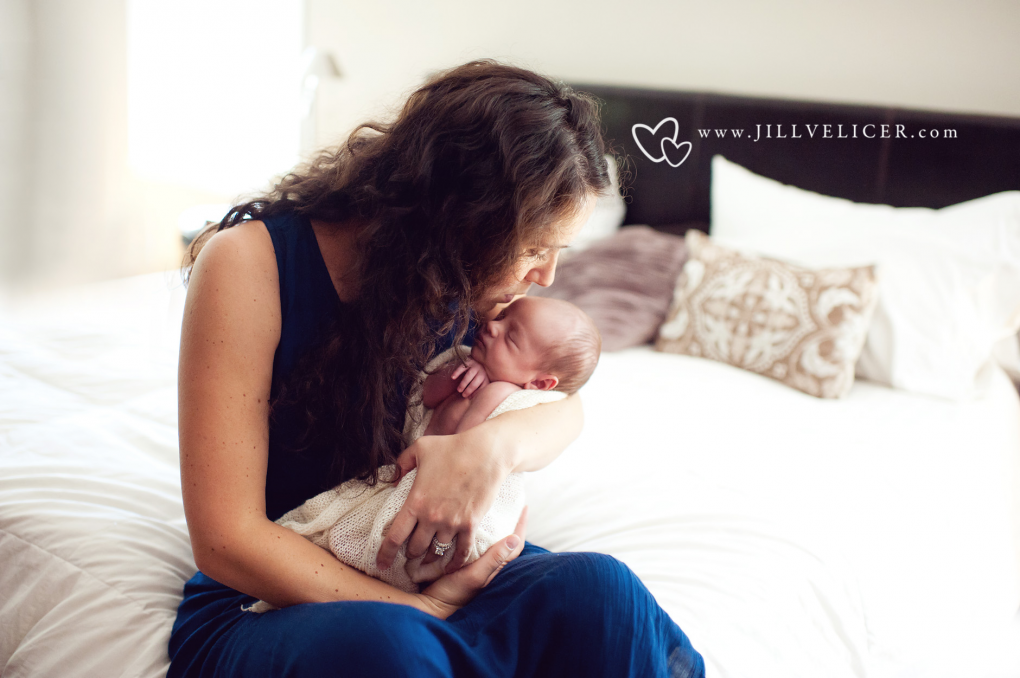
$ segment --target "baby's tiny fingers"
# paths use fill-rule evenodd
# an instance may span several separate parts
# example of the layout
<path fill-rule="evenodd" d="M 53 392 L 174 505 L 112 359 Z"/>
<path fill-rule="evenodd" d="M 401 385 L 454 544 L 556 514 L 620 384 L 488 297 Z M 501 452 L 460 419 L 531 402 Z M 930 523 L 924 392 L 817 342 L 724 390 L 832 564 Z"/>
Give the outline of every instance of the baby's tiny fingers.
<path fill-rule="evenodd" d="M 475 377 L 476 373 L 475 368 L 471 368 L 464 374 L 458 387 L 458 392 L 463 392 L 471 383 Z"/>

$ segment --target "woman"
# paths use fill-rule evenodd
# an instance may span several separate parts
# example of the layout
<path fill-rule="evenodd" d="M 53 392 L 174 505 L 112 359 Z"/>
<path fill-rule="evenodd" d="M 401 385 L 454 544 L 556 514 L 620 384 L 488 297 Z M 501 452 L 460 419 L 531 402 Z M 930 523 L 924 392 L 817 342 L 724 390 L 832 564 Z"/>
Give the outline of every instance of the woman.
<path fill-rule="evenodd" d="M 627 567 L 604 554 L 554 554 L 524 542 L 525 515 L 515 531 L 469 565 L 464 565 L 474 529 L 509 472 L 542 469 L 578 435 L 583 420 L 578 396 L 502 416 L 457 435 L 424 437 L 402 452 L 402 427 L 408 398 L 430 356 L 471 338 L 473 318 L 489 319 L 532 284 L 551 285 L 558 255 L 591 214 L 596 196 L 610 185 L 594 101 L 531 72 L 483 59 L 439 74 L 412 94 L 394 123 L 359 126 L 344 146 L 285 178 L 269 196 L 235 208 L 193 246 L 180 356 L 179 413 L 183 497 L 198 573 L 187 585 L 170 641 L 171 676 L 336 675 L 490 676 L 531 675 L 683 676 L 703 674 L 701 658 Z M 446 575 L 415 596 L 343 565 L 328 552 L 271 522 L 306 499 L 348 478 L 375 480 L 378 467 L 393 462 L 419 470 L 411 494 L 389 531 L 377 562 L 386 568 L 404 540 L 411 558 L 456 540 L 457 549 Z M 240 611 L 258 597 L 284 609 L 260 615 Z"/>

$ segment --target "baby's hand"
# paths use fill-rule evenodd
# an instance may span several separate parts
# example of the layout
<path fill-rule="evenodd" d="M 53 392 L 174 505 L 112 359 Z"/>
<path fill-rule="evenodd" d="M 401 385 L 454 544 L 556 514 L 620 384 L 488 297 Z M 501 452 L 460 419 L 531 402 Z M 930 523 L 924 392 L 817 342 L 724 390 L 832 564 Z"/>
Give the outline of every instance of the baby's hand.
<path fill-rule="evenodd" d="M 479 389 L 490 383 L 490 381 L 482 365 L 473 359 L 469 357 L 465 359 L 465 364 L 457 366 L 451 374 L 451 378 L 457 380 L 460 376 L 460 383 L 457 388 L 464 398 L 470 398 Z"/>

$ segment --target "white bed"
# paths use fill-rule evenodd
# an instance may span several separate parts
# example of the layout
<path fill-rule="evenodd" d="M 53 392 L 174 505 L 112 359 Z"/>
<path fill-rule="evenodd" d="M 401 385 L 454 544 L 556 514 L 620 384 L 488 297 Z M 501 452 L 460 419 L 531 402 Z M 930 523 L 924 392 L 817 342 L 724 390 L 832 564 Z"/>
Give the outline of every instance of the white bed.
<path fill-rule="evenodd" d="M 997 371 L 989 398 L 961 405 L 860 382 L 842 400 L 820 400 L 726 365 L 639 348 L 606 355 L 583 392 L 587 422 L 582 437 L 547 469 L 528 476 L 531 517 L 528 539 L 553 550 L 597 550 L 615 555 L 630 565 L 703 653 L 712 677 L 1020 677 L 1020 482 L 1020 398 L 1005 374 Z M 7 306 L 0 314 L 0 662 L 4 678 L 63 676 L 162 676 L 168 664 L 166 644 L 184 581 L 194 572 L 179 490 L 176 423 L 176 357 L 184 291 L 175 272 L 102 283 Z"/>

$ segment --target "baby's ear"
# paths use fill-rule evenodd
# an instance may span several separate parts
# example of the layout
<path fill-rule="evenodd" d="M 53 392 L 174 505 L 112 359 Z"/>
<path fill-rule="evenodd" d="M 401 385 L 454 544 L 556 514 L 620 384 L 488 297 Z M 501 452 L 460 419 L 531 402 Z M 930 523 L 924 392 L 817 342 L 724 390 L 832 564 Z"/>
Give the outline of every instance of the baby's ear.
<path fill-rule="evenodd" d="M 553 390 L 557 386 L 559 381 L 557 376 L 552 375 L 542 375 L 529 382 L 524 386 L 525 390 Z"/>

